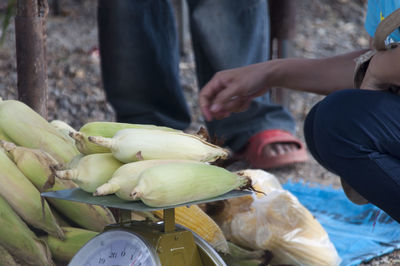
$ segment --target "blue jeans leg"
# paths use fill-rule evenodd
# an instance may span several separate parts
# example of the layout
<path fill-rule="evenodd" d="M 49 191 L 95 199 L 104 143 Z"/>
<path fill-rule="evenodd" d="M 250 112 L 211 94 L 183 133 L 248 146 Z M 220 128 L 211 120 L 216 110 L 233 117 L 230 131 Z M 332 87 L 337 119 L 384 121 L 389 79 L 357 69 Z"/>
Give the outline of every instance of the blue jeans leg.
<path fill-rule="evenodd" d="M 102 75 L 104 88 L 108 99 L 117 113 L 117 121 L 124 122 L 162 125 L 184 130 L 190 123 L 190 114 L 179 82 L 179 57 L 177 36 L 173 12 L 170 2 L 166 0 L 99 0 L 98 19 Z"/>
<path fill-rule="evenodd" d="M 268 60 L 269 46 L 269 17 L 267 0 L 188 0 L 190 12 L 191 31 L 196 62 L 197 77 L 200 88 L 208 82 L 217 71 L 243 66 Z M 281 129 L 294 133 L 295 127 L 294 120 L 287 110 L 282 107 L 271 102 L 269 95 L 265 95 L 254 100 L 250 107 L 247 111 L 235 114 L 225 119 L 206 123 L 211 135 L 215 135 L 224 140 L 227 145 L 236 151 L 243 147 L 249 138 L 258 132 L 268 129 Z"/>
<path fill-rule="evenodd" d="M 330 95 L 316 105 L 307 117 L 304 130 L 308 147 L 313 156 L 325 167 L 347 181 L 359 194 L 383 210 L 400 223 L 400 115 L 400 96 L 380 91 L 354 90 L 343 90 Z"/>

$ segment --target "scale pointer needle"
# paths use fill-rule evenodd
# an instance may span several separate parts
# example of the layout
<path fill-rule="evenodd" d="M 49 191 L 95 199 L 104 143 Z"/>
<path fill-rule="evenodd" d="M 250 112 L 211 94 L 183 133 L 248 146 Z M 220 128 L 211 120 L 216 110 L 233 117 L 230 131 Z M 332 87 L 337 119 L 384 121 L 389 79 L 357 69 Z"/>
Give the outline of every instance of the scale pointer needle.
<path fill-rule="evenodd" d="M 142 253 L 140 252 L 139 254 L 129 266 L 134 266 L 134 263 L 141 257 Z"/>

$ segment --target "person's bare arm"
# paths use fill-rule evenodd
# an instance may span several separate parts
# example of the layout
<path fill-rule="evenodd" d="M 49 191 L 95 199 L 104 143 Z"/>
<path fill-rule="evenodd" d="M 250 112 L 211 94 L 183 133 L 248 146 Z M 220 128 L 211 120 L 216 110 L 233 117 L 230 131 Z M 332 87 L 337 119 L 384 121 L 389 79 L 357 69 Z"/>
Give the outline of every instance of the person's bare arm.
<path fill-rule="evenodd" d="M 385 90 L 390 85 L 395 85 L 400 86 L 400 47 L 385 51 L 381 51 L 376 54 L 371 60 L 361 86 L 362 89 L 370 89 L 374 90 L 378 89 Z"/>
<path fill-rule="evenodd" d="M 355 66 L 354 59 L 367 50 L 362 50 L 342 55 L 321 59 L 278 59 L 234 69 L 218 72 L 201 91 L 199 99 L 201 109 L 206 119 L 210 120 L 214 118 L 219 119 L 228 116 L 232 112 L 237 112 L 246 109 L 250 103 L 252 99 L 265 93 L 271 88 L 276 87 L 280 87 L 326 95 L 333 91 L 353 87 L 353 74 Z"/>

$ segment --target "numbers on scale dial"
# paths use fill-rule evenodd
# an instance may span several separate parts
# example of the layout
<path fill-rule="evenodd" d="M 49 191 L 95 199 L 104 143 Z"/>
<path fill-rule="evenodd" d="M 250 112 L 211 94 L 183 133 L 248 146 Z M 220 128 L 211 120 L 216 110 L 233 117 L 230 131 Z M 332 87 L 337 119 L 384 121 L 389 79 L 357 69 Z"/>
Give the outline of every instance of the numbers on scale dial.
<path fill-rule="evenodd" d="M 111 238 L 106 238 L 93 244 L 92 252 L 86 253 L 86 258 L 81 265 L 93 266 L 97 265 L 104 266 L 156 266 L 157 264 L 153 254 L 145 243 L 138 236 L 126 233 L 127 234 L 116 234 Z"/>

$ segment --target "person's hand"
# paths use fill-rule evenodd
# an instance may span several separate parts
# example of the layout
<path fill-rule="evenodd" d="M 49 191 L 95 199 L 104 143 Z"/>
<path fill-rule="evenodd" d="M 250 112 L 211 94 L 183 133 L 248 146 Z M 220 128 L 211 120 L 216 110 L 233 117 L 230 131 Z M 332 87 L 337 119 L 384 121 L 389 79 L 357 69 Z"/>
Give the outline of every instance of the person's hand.
<path fill-rule="evenodd" d="M 385 89 L 379 84 L 384 84 L 384 82 L 382 82 L 381 78 L 377 72 L 376 69 L 375 59 L 376 54 L 371 60 L 369 64 L 366 72 L 363 78 L 362 83 L 360 87 L 361 89 L 372 90 L 380 90 Z"/>
<path fill-rule="evenodd" d="M 233 112 L 240 112 L 246 110 L 249 106 L 253 98 L 260 96 L 268 91 L 266 72 L 266 62 L 243 67 L 219 72 L 214 75 L 214 76 L 204 87 L 200 92 L 199 97 L 199 103 L 201 110 L 207 121 L 211 121 L 213 119 L 221 119 L 227 117 Z"/>
<path fill-rule="evenodd" d="M 400 59 L 400 47 L 391 50 L 383 51 L 378 52 L 377 54 L 373 56 L 369 64 L 361 86 L 362 89 L 375 90 L 387 90 L 390 85 L 395 85 L 400 86 L 400 77 L 399 79 L 400 67 L 399 61 Z"/>

